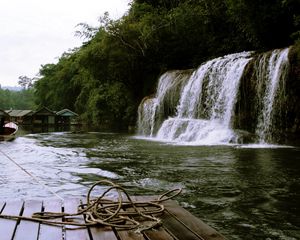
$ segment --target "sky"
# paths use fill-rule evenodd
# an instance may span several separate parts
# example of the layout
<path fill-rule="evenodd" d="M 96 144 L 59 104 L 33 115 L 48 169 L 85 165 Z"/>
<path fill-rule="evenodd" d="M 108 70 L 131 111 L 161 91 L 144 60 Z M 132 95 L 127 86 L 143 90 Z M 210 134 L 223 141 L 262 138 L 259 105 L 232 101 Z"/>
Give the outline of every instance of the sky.
<path fill-rule="evenodd" d="M 0 86 L 18 86 L 19 76 L 26 76 L 30 78 L 36 77 L 41 66 L 50 63 L 57 63 L 59 57 L 70 49 L 81 46 L 84 40 L 74 35 L 76 30 L 81 30 L 76 25 L 80 23 L 86 23 L 92 26 L 98 26 L 98 19 L 104 12 L 108 11 L 111 18 L 117 19 L 123 16 L 129 8 L 129 4 L 130 0 L 0 0 Z"/>

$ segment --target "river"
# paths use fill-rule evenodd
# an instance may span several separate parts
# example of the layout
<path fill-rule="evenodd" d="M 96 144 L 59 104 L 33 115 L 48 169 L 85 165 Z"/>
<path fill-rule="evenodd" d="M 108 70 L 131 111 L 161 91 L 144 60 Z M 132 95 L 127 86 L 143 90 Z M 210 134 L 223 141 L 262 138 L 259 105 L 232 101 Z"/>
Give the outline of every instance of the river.
<path fill-rule="evenodd" d="M 60 197 L 85 196 L 92 183 L 100 179 L 107 179 L 123 185 L 133 195 L 148 195 L 159 194 L 171 189 L 181 187 L 184 191 L 177 199 L 181 205 L 223 234 L 229 239 L 300 239 L 300 147 L 273 147 L 265 148 L 243 145 L 213 146 L 180 146 L 137 138 L 133 136 L 121 134 L 91 132 L 87 133 L 54 132 L 48 133 L 25 134 L 9 142 L 0 142 L 0 179 L 1 195 L 0 200 L 56 198 L 47 188 L 55 191 Z M 12 159 L 46 186 L 45 188 L 13 163 Z"/>

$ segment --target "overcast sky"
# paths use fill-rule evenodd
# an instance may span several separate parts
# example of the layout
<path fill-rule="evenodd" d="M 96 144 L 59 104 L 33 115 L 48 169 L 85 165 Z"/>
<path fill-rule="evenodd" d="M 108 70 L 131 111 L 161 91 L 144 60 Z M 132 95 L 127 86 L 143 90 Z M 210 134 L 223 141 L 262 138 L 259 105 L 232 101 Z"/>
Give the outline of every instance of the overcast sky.
<path fill-rule="evenodd" d="M 87 23 L 93 26 L 98 26 L 98 18 L 104 14 L 107 10 L 112 18 L 117 19 L 124 15 L 128 9 L 130 0 L 0 0 L 0 86 L 17 86 L 19 76 L 35 77 L 39 70 L 41 65 L 49 63 L 56 63 L 62 53 L 81 45 L 83 39 L 74 36 L 75 31 L 81 29 L 75 27 L 79 23 Z"/>

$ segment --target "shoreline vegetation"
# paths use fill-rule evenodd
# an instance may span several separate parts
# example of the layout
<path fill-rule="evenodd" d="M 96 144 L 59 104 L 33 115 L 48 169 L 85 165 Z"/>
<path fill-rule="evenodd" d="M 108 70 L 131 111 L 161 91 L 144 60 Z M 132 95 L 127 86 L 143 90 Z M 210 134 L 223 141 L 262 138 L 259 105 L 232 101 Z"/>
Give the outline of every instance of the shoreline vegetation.
<path fill-rule="evenodd" d="M 57 64 L 50 63 L 41 66 L 38 79 L 32 79 L 22 76 L 20 80 L 35 80 L 18 92 L 0 89 L 0 108 L 5 109 L 15 108 L 24 109 L 45 106 L 51 109 L 69 109 L 79 114 L 82 122 L 99 128 L 104 126 L 113 129 L 124 130 L 136 125 L 138 105 L 145 96 L 149 96 L 155 92 L 158 78 L 164 72 L 174 69 L 188 69 L 195 68 L 205 61 L 231 53 L 246 51 L 264 52 L 276 48 L 282 48 L 293 45 L 290 55 L 291 68 L 290 77 L 294 83 L 295 93 L 299 89 L 300 31 L 299 1 L 293 0 L 257 1 L 235 0 L 198 0 L 194 1 L 186 0 L 133 0 L 128 11 L 122 18 L 112 21 L 107 12 L 99 18 L 99 26 L 95 28 L 83 23 L 78 24 L 81 29 L 77 31 L 76 35 L 85 39 L 83 45 L 62 54 Z M 13 103 L 10 99 L 22 99 L 17 103 Z"/>

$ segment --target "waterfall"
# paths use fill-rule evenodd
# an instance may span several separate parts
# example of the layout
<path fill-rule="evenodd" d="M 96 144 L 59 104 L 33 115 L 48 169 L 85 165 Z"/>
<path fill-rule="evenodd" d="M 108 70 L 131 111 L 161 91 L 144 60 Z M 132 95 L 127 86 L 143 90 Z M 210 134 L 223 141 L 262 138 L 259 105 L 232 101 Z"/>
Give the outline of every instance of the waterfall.
<path fill-rule="evenodd" d="M 220 144 L 234 141 L 235 136 L 233 131 L 231 130 L 230 123 L 233 112 L 233 107 L 235 102 L 240 79 L 243 73 L 244 68 L 250 59 L 250 52 L 242 52 L 244 53 L 233 54 L 229 55 L 209 61 L 199 67 L 192 75 L 183 90 L 181 95 L 180 102 L 177 108 L 177 116 L 167 119 L 162 125 L 157 134 L 157 138 L 161 140 L 180 142 L 192 142 L 198 144 Z"/>
<path fill-rule="evenodd" d="M 163 121 L 170 115 L 174 115 L 176 111 L 176 107 L 180 98 L 180 94 L 182 87 L 189 78 L 191 74 L 191 70 L 179 70 L 175 71 L 170 71 L 163 74 L 158 81 L 158 85 L 156 93 L 154 97 L 150 98 L 148 97 L 144 98 L 139 107 L 138 112 L 138 134 L 146 136 L 154 136 Z"/>
<path fill-rule="evenodd" d="M 152 136 L 153 132 L 153 128 L 155 123 L 155 112 L 157 105 L 156 99 L 150 98 L 145 98 L 139 106 L 138 111 L 138 133 L 141 135 L 148 136 Z"/>
<path fill-rule="evenodd" d="M 287 75 L 288 71 L 288 55 L 289 49 L 287 48 L 282 50 L 275 50 L 270 53 L 263 54 L 261 58 L 256 62 L 258 62 L 255 69 L 258 75 L 258 88 L 257 92 L 258 96 L 262 96 L 261 103 L 262 101 L 262 108 L 259 114 L 257 127 L 255 131 L 259 138 L 259 143 L 268 143 L 272 141 L 272 136 L 273 128 L 272 130 L 273 114 L 275 99 L 279 90 L 280 82 L 284 81 Z"/>
<path fill-rule="evenodd" d="M 250 61 L 249 53 L 243 53 L 233 54 L 220 58 L 209 61 L 198 68 L 191 77 L 188 83 L 184 88 L 178 109 L 178 118 L 187 118 L 192 119 L 201 117 L 202 114 L 207 118 L 212 120 L 219 119 L 225 126 L 229 126 L 233 108 L 236 98 L 237 91 L 240 79 L 243 73 L 244 67 Z M 201 102 L 201 98 L 206 98 L 202 104 Z"/>
<path fill-rule="evenodd" d="M 280 86 L 285 84 L 285 78 L 288 72 L 288 48 L 254 56 L 252 52 L 245 52 L 227 55 L 205 62 L 193 71 L 168 71 L 160 77 L 156 93 L 154 97 L 144 99 L 140 105 L 138 123 L 140 135 L 148 136 L 161 141 L 175 142 L 180 144 L 213 145 L 233 143 L 238 143 L 241 136 L 253 140 L 256 135 L 260 143 L 270 142 L 272 133 L 274 112 L 277 93 L 283 90 Z M 239 115 L 234 115 L 240 110 L 236 107 L 237 99 L 248 102 L 242 106 L 251 106 L 242 109 Z M 243 117 L 251 115 L 251 124 Z M 233 129 L 236 124 L 241 129 Z M 244 119 L 239 122 L 240 116 Z M 245 109 L 252 111 L 245 112 Z M 240 84 L 243 79 L 243 85 Z"/>

